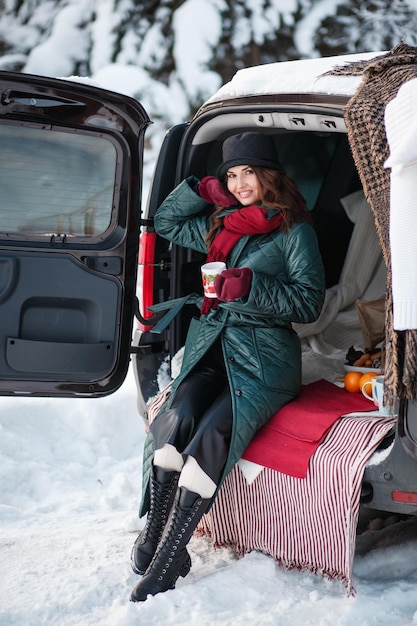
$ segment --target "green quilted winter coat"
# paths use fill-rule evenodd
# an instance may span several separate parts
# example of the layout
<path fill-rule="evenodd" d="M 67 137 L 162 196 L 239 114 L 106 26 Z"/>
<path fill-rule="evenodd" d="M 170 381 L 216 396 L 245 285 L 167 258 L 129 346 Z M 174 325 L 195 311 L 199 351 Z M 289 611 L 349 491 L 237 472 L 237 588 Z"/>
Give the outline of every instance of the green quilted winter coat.
<path fill-rule="evenodd" d="M 267 234 L 244 236 L 235 245 L 227 260 L 227 267 L 248 267 L 254 272 L 249 297 L 229 303 L 220 302 L 216 310 L 210 311 L 208 315 L 194 318 L 191 322 L 185 346 L 182 369 L 174 382 L 170 399 L 162 410 L 168 408 L 177 387 L 220 335 L 231 392 L 234 418 L 229 456 L 221 482 L 239 459 L 257 431 L 281 407 L 299 394 L 301 386 L 301 365 L 300 342 L 290 323 L 309 323 L 316 320 L 321 310 L 325 294 L 324 272 L 314 229 L 308 223 L 295 224 L 286 234 L 278 230 Z M 205 240 L 209 227 L 208 204 L 193 190 L 198 180 L 191 176 L 181 183 L 165 200 L 156 213 L 154 223 L 159 235 L 177 244 L 202 252 L 208 252 Z M 149 505 L 148 483 L 153 452 L 152 439 L 150 434 L 145 444 L 143 472 L 143 498 L 139 515 L 144 515 Z"/>

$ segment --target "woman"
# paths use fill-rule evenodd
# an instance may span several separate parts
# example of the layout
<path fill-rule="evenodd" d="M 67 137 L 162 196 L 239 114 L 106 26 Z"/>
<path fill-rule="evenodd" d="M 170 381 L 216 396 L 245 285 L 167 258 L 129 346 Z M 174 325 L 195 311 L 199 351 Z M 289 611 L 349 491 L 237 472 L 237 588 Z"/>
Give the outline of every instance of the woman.
<path fill-rule="evenodd" d="M 207 261 L 225 260 L 227 267 L 215 281 L 217 299 L 203 299 L 200 318 L 192 319 L 187 337 L 181 371 L 173 384 L 171 396 L 150 427 L 151 435 L 148 447 L 154 455 L 147 478 L 144 460 L 144 501 L 141 508 L 142 515 L 148 510 L 147 524 L 132 547 L 132 567 L 136 573 L 145 574 L 131 594 L 131 601 L 143 601 L 148 596 L 174 588 L 178 576 L 186 576 L 192 564 L 186 547 L 202 515 L 207 511 L 226 475 L 241 456 L 257 430 L 281 407 L 299 394 L 301 386 L 301 357 L 299 340 L 290 323 L 310 323 L 318 318 L 324 298 L 324 273 L 316 239 L 304 201 L 295 184 L 286 174 L 279 163 L 271 137 L 254 133 L 244 133 L 228 138 L 223 145 L 223 161 L 216 177 L 206 176 L 200 183 L 194 176 L 184 180 L 166 199 L 156 213 L 155 228 L 160 235 L 180 245 L 207 253 Z M 217 205 L 211 215 L 208 205 Z"/>

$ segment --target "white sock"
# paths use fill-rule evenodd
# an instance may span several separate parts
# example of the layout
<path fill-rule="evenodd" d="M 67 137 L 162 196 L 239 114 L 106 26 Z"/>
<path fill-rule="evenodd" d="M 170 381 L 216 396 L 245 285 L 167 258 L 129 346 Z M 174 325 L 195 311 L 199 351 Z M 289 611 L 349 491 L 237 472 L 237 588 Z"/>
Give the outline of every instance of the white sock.
<path fill-rule="evenodd" d="M 202 469 L 194 458 L 190 456 L 188 456 L 180 475 L 178 486 L 183 487 L 199 495 L 203 498 L 211 498 L 217 487 L 217 486 L 212 480 Z"/>
<path fill-rule="evenodd" d="M 157 466 L 168 471 L 176 471 L 180 472 L 184 465 L 184 461 L 182 455 L 177 451 L 175 447 L 169 444 L 165 444 L 162 449 L 155 450 L 154 455 L 154 459 L 153 463 Z"/>

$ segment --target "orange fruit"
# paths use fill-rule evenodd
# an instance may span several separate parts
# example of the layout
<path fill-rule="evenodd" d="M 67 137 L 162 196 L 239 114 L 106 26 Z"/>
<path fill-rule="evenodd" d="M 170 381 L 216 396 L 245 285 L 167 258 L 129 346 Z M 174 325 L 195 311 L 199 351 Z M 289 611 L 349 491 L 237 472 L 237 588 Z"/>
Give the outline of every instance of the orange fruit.
<path fill-rule="evenodd" d="M 361 387 L 359 386 L 359 382 L 363 374 L 361 372 L 357 372 L 353 371 L 354 372 L 346 372 L 344 379 L 344 385 L 346 390 L 351 393 L 357 393 L 361 391 Z"/>
<path fill-rule="evenodd" d="M 359 384 L 359 390 L 362 391 L 363 385 L 371 380 L 379 374 L 377 373 L 372 372 L 368 372 L 364 374 L 360 377 Z M 367 393 L 371 394 L 370 387 L 366 389 Z"/>

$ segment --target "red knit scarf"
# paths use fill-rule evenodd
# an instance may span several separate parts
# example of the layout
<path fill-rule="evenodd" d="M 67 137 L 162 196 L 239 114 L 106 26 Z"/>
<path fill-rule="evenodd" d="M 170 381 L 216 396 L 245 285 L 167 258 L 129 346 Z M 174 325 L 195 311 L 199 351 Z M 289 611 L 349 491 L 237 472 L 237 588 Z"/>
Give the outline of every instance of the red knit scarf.
<path fill-rule="evenodd" d="M 234 211 L 223 218 L 223 227 L 220 231 L 214 238 L 209 248 L 206 262 L 221 261 L 225 262 L 229 254 L 232 249 L 242 236 L 258 234 L 265 234 L 277 229 L 282 224 L 282 213 L 277 213 L 269 219 L 267 217 L 268 213 L 267 209 L 256 205 L 252 205 Z M 211 308 L 216 308 L 218 303 L 217 298 L 210 298 L 204 297 L 201 313 L 206 315 Z"/>

